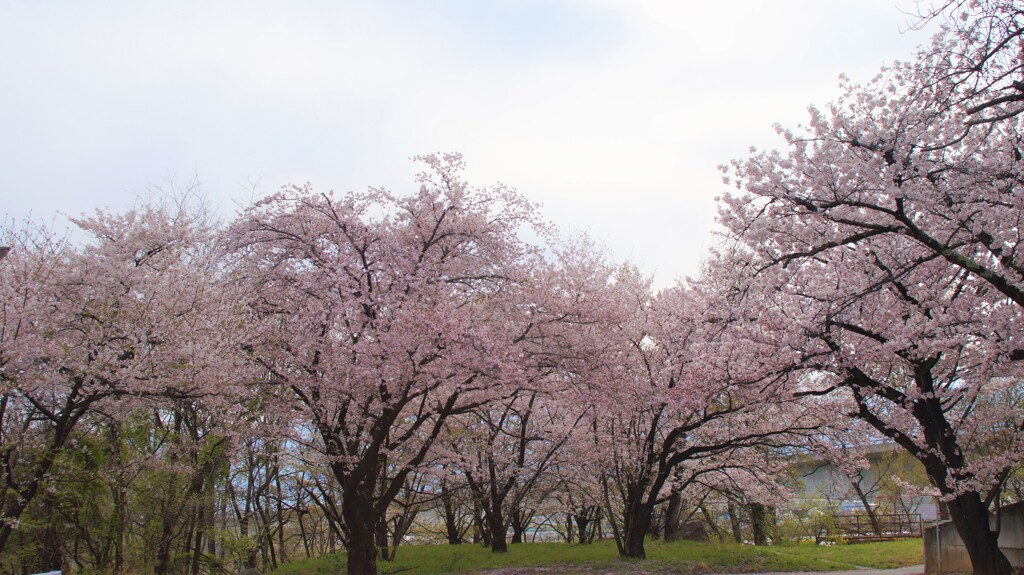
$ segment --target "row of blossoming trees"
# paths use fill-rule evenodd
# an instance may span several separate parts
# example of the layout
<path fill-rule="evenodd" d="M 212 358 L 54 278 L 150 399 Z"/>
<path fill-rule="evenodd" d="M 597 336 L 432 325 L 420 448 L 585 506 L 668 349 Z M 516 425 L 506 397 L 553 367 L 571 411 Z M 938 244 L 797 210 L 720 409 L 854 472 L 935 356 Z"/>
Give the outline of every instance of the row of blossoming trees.
<path fill-rule="evenodd" d="M 401 198 L 380 190 L 338 196 L 293 188 L 259 202 L 227 226 L 213 227 L 185 202 L 75 220 L 91 240 L 77 245 L 37 228 L 7 230 L 14 247 L 2 266 L 2 469 L 5 486 L 0 542 L 9 570 L 96 568 L 199 572 L 226 554 L 242 565 L 279 562 L 296 533 L 313 555 L 303 516 L 320 518 L 347 551 L 350 573 L 375 572 L 378 558 L 390 558 L 424 504 L 441 500 L 449 540 L 463 538 L 458 506 L 471 499 L 478 531 L 495 551 L 505 551 L 509 526 L 520 539 L 538 502 L 562 497 L 569 512 L 604 508 L 622 554 L 642 558 L 656 507 L 674 493 L 771 475 L 741 457 L 742 450 L 819 428 L 815 412 L 794 396 L 792 358 L 748 337 L 759 329 L 735 302 L 734 279 L 709 275 L 706 281 L 653 294 L 648 280 L 628 266 L 610 266 L 590 243 L 526 242 L 524 238 L 551 238 L 532 205 L 504 186 L 475 190 L 460 179 L 461 158 L 427 156 L 418 194 Z"/>
<path fill-rule="evenodd" d="M 475 189 L 462 180 L 459 156 L 426 156 L 418 193 L 402 197 L 383 190 L 335 195 L 294 187 L 260 201 L 226 225 L 214 225 L 185 202 L 75 219 L 88 241 L 78 243 L 37 226 L 9 227 L 2 237 L 13 249 L 0 264 L 0 475 L 3 479 L 0 555 L 8 572 L 50 568 L 192 572 L 276 563 L 345 548 L 350 573 L 373 573 L 424 515 L 455 544 L 471 529 L 499 553 L 550 508 L 562 510 L 578 540 L 589 540 L 596 524 L 607 525 L 623 556 L 644 557 L 644 538 L 661 516 L 678 516 L 682 498 L 700 502 L 709 492 L 740 494 L 755 505 L 785 497 L 776 481 L 786 456 L 807 448 L 844 458 L 871 437 L 886 437 L 920 461 L 963 538 L 977 573 L 1010 573 L 987 519 L 1024 452 L 1020 378 L 1024 256 L 1019 251 L 1022 192 L 1021 111 L 1024 101 L 1019 8 L 1015 2 L 993 1 L 947 6 L 948 25 L 917 61 L 893 67 L 868 86 L 856 86 L 799 132 L 786 132 L 788 151 L 754 154 L 726 170 L 740 191 L 724 196 L 719 217 L 728 233 L 698 278 L 658 292 L 629 265 L 613 265 L 586 240 L 565 241 L 538 219 L 536 207 L 503 185 Z"/>

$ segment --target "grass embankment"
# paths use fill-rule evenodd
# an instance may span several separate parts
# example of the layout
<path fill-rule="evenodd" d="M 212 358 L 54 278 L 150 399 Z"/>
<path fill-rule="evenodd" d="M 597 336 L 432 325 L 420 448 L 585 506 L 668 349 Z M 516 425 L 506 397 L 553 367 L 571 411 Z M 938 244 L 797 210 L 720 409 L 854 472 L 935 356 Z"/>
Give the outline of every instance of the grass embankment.
<path fill-rule="evenodd" d="M 646 560 L 630 561 L 618 559 L 613 541 L 603 541 L 588 545 L 569 545 L 562 543 L 539 543 L 512 545 L 507 554 L 492 554 L 489 549 L 474 545 L 412 545 L 400 547 L 394 563 L 380 562 L 378 567 L 381 574 L 426 575 L 469 572 L 520 567 L 547 571 L 561 573 L 741 573 L 775 571 L 823 571 L 855 569 L 859 567 L 892 568 L 923 563 L 922 544 L 918 538 L 903 541 L 825 546 L 807 544 L 760 547 L 733 544 L 680 542 L 676 543 L 648 542 Z M 345 572 L 345 554 L 294 562 L 275 571 L 275 575 L 331 575 Z"/>

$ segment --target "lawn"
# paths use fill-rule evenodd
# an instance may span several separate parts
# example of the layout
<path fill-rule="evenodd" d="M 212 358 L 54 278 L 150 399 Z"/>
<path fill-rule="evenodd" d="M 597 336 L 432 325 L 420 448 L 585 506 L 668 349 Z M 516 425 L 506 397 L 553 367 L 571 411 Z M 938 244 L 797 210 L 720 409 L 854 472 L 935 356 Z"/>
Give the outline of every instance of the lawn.
<path fill-rule="evenodd" d="M 520 567 L 548 573 L 548 567 L 559 567 L 551 572 L 576 573 L 741 573 L 775 571 L 815 571 L 848 570 L 860 567 L 893 568 L 923 563 L 922 544 L 918 538 L 903 541 L 825 546 L 808 544 L 759 547 L 738 544 L 681 542 L 675 543 L 648 542 L 646 560 L 630 561 L 618 559 L 613 541 L 603 541 L 588 545 L 569 545 L 562 543 L 537 543 L 512 545 L 507 554 L 493 554 L 488 549 L 475 545 L 412 545 L 399 547 L 395 563 L 379 562 L 378 567 L 381 574 L 426 575 L 450 573 L 462 573 Z M 338 554 L 314 559 L 294 562 L 275 571 L 274 575 L 321 575 L 345 573 L 345 554 Z"/>

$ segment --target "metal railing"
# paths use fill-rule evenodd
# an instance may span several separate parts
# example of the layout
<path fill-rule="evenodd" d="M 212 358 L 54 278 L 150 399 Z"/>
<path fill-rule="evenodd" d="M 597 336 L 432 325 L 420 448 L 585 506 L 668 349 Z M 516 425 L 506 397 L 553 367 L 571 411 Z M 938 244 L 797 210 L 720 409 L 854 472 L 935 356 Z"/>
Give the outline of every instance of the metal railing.
<path fill-rule="evenodd" d="M 877 526 L 867 514 L 853 514 L 849 515 L 835 515 L 830 523 L 822 526 L 818 536 L 819 540 L 834 538 L 840 538 L 852 540 L 877 540 L 916 537 L 921 537 L 922 531 L 922 523 L 920 514 L 875 514 Z"/>

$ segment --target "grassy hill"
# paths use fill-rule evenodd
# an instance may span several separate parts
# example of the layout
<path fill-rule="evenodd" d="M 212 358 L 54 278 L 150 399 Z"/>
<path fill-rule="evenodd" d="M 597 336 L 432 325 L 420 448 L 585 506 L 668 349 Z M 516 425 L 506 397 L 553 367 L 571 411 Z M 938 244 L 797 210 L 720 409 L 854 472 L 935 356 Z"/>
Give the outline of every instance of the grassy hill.
<path fill-rule="evenodd" d="M 494 554 L 488 549 L 475 545 L 412 545 L 400 547 L 394 563 L 380 562 L 379 569 L 382 574 L 423 575 L 499 570 L 508 573 L 592 573 L 742 573 L 776 571 L 817 571 L 848 570 L 860 567 L 893 568 L 923 563 L 922 542 L 918 539 L 890 542 L 818 546 L 809 544 L 760 547 L 733 544 L 681 542 L 675 543 L 652 542 L 647 545 L 648 560 L 628 561 L 618 559 L 613 541 L 603 541 L 588 545 L 569 545 L 562 543 L 534 543 L 513 545 L 507 554 Z M 275 575 L 321 575 L 345 573 L 345 554 L 339 554 L 291 563 L 275 571 Z"/>

